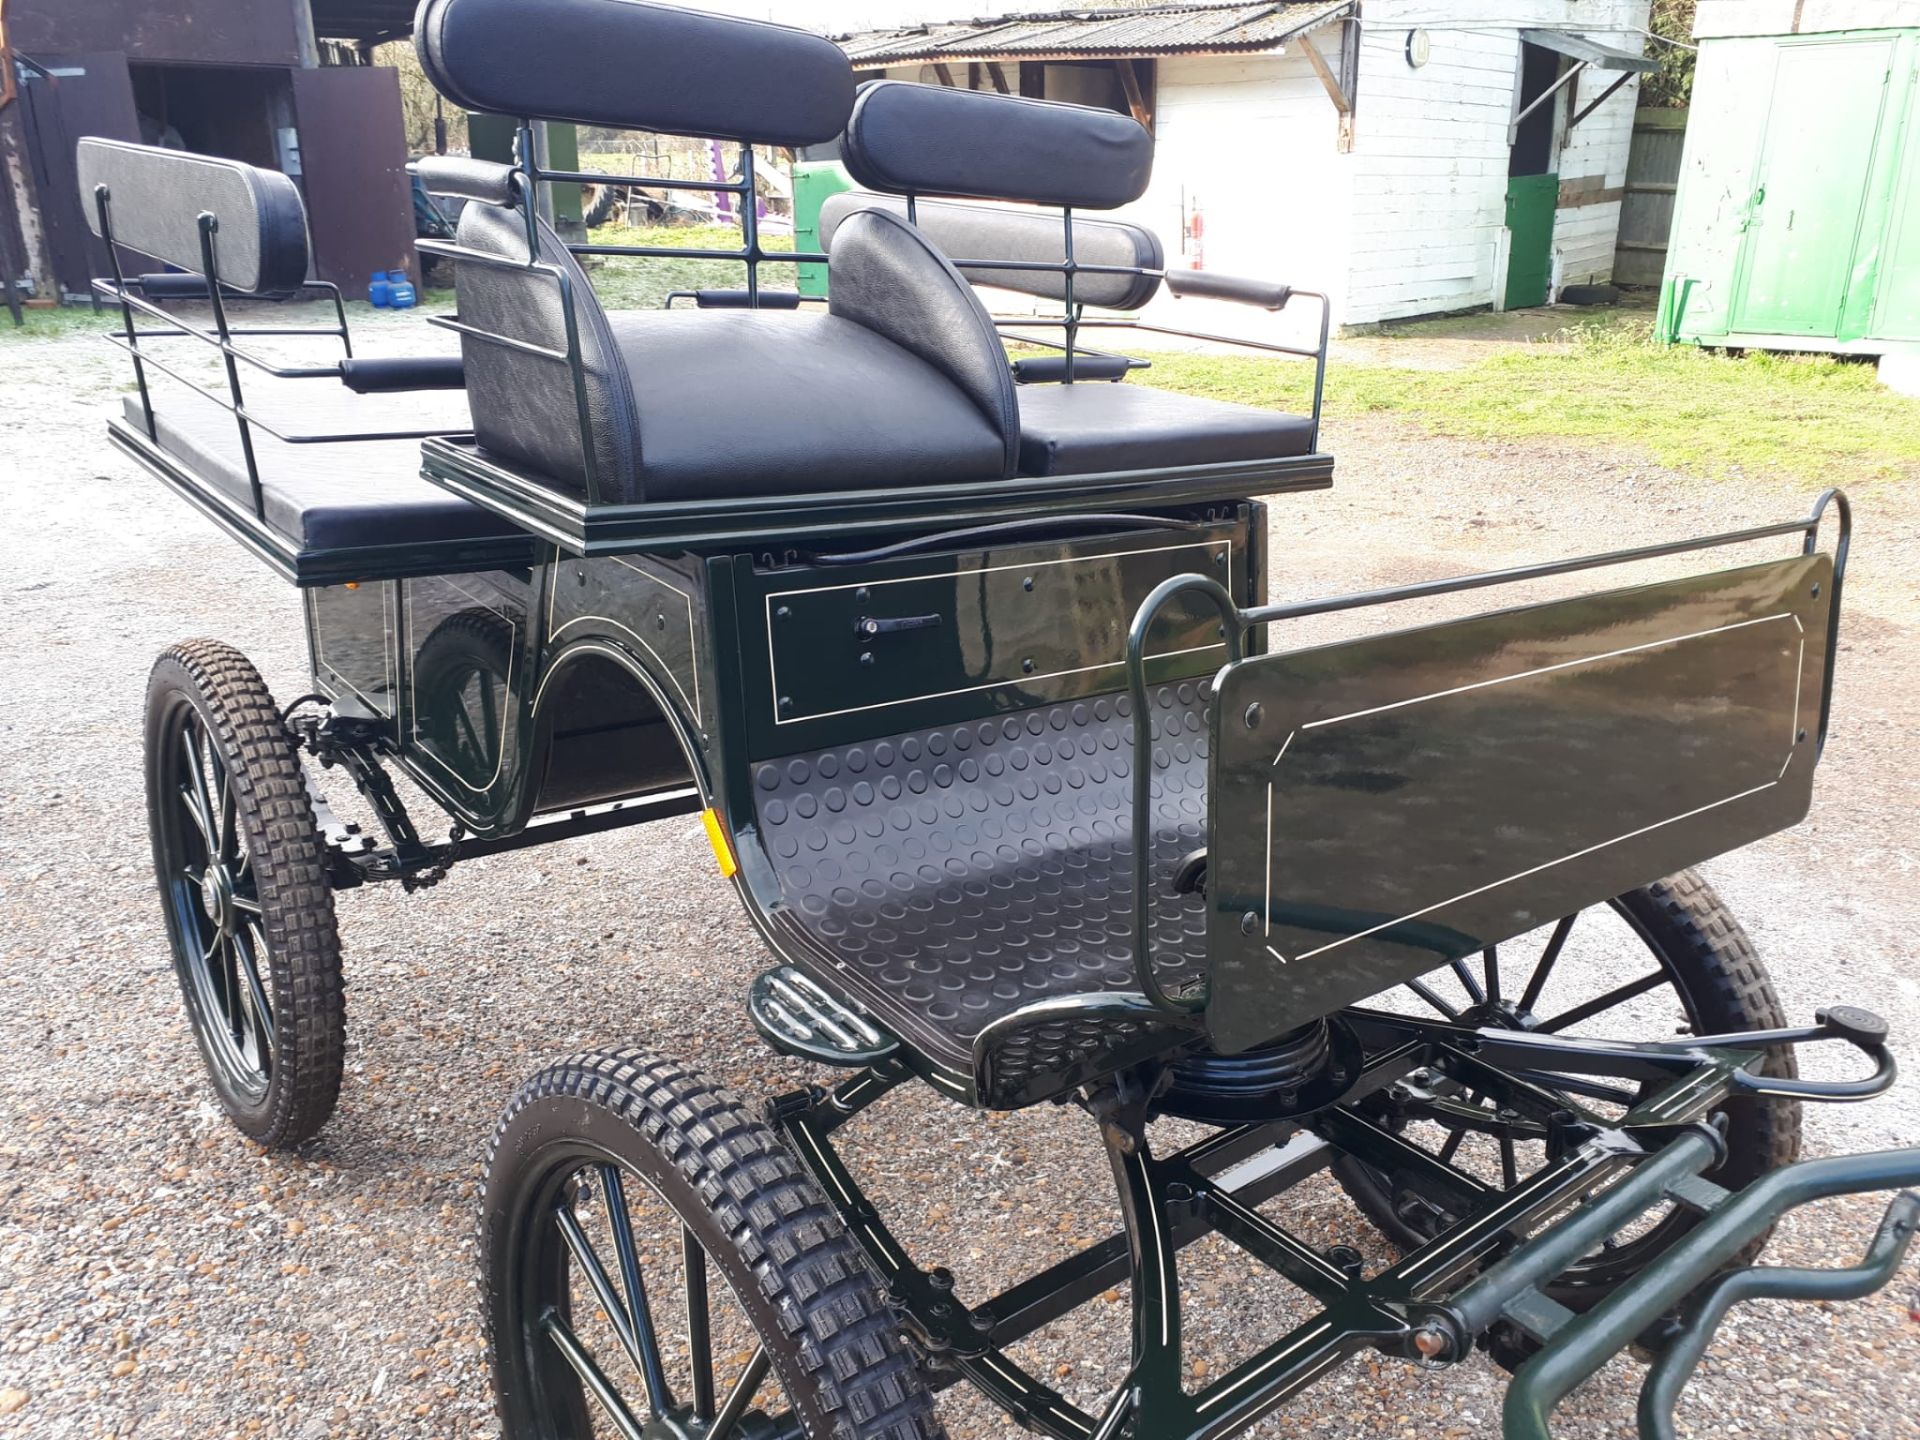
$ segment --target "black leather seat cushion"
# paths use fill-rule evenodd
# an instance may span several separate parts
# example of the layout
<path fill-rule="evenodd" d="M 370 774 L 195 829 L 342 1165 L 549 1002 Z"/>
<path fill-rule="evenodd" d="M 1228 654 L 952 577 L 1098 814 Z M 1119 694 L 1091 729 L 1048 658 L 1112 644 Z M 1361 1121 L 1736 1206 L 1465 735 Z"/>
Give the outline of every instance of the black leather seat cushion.
<path fill-rule="evenodd" d="M 1132 384 L 1080 383 L 1024 387 L 1019 397 L 1022 431 L 1020 474 L 1031 476 L 1058 476 L 1288 458 L 1310 454 L 1314 427 L 1310 417 L 1183 395 Z"/>
<path fill-rule="evenodd" d="M 933 365 L 853 320 L 815 312 L 665 310 L 615 313 L 607 317 L 614 342 L 632 378 L 646 499 L 654 502 L 719 496 L 772 495 L 999 479 L 1006 471 L 1006 443 L 977 405 Z"/>
<path fill-rule="evenodd" d="M 304 551 L 461 541 L 516 534 L 511 523 L 421 478 L 419 440 L 288 444 L 255 427 L 251 431 L 268 525 Z M 247 390 L 249 407 L 287 434 L 349 433 L 422 428 L 444 421 L 450 434 L 467 429 L 464 397 L 443 392 L 431 407 L 420 395 L 360 397 L 311 379 L 291 393 L 255 382 Z M 235 417 L 197 394 L 169 385 L 154 394 L 159 445 L 186 468 L 250 509 L 252 497 Z M 128 426 L 145 435 L 145 421 L 137 394 L 124 401 Z"/>

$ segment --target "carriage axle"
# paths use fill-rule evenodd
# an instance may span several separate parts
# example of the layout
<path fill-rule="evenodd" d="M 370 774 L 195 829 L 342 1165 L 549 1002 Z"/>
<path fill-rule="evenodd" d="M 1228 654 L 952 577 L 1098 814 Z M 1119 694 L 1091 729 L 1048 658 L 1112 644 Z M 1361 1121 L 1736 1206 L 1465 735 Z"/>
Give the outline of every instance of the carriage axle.
<path fill-rule="evenodd" d="M 1139 1067 L 1075 1097 L 1099 1125 L 1118 1187 L 1124 1229 L 978 1305 L 960 1300 L 952 1272 L 913 1261 L 831 1144 L 831 1132 L 912 1077 L 908 1065 L 891 1056 L 831 1089 L 814 1087 L 772 1101 L 767 1111 L 880 1275 L 903 1330 L 940 1383 L 971 1382 L 1032 1430 L 1062 1440 L 1130 1434 L 1203 1439 L 1234 1434 L 1352 1355 L 1367 1347 L 1428 1366 L 1451 1366 L 1489 1342 L 1536 1353 L 1515 1378 L 1507 1403 L 1506 1440 L 1545 1440 L 1551 1408 L 1617 1352 L 1659 1335 L 1673 1353 L 1650 1373 L 1640 1421 L 1643 1440 L 1668 1440 L 1677 1389 L 1732 1303 L 1757 1294 L 1807 1298 L 1868 1293 L 1892 1278 L 1920 1220 L 1920 1196 L 1896 1199 L 1863 1266 L 1833 1273 L 1736 1269 L 1689 1308 L 1684 1303 L 1789 1210 L 1819 1198 L 1920 1184 L 1920 1151 L 1893 1152 L 1793 1164 L 1733 1193 L 1705 1177 L 1726 1160 L 1726 1143 L 1711 1119 L 1732 1095 L 1761 1086 L 1815 1100 L 1854 1100 L 1892 1083 L 1882 1021 L 1852 1010 L 1790 1037 L 1847 1042 L 1877 1063 L 1872 1079 L 1854 1082 L 1756 1081 L 1751 1072 L 1782 1032 L 1713 1037 L 1715 1047 L 1678 1046 L 1664 1083 L 1612 1124 L 1476 1056 L 1485 1043 L 1396 1017 L 1369 1017 L 1374 1037 L 1399 1029 L 1399 1042 L 1376 1051 L 1340 1102 L 1311 1115 L 1224 1126 L 1199 1143 L 1156 1157 L 1146 1130 L 1168 1088 L 1166 1066 Z M 1464 1214 L 1393 1265 L 1367 1278 L 1349 1246 L 1315 1249 L 1258 1209 L 1345 1156 L 1385 1171 L 1410 1167 Z M 1183 1387 L 1178 1253 L 1216 1233 L 1319 1302 L 1321 1311 L 1193 1395 Z M 1368 1102 L 1434 1076 L 1465 1080 L 1548 1142 L 1548 1164 L 1522 1181 L 1490 1187 L 1446 1167 L 1370 1115 Z M 1010 1359 L 1008 1348 L 1125 1280 L 1132 1294 L 1133 1362 L 1125 1381 L 1097 1415 L 1079 1408 Z M 1695 1223 L 1632 1281 L 1581 1315 L 1546 1293 L 1557 1277 L 1651 1215 L 1673 1207 L 1691 1214 Z M 1620 1046 L 1555 1040 L 1551 1064 L 1609 1075 L 1620 1067 Z M 1282 1086 L 1273 1097 L 1283 1110 L 1298 1087 Z"/>

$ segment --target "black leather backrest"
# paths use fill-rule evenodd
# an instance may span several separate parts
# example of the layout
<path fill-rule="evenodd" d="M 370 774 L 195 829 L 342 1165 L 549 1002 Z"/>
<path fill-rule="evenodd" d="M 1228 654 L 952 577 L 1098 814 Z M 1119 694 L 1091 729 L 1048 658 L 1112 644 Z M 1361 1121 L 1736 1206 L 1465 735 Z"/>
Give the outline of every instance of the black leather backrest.
<path fill-rule="evenodd" d="M 309 253 L 305 208 L 295 183 L 285 175 L 236 161 L 88 136 L 78 142 L 76 157 L 81 202 L 95 235 L 101 233 L 95 187 L 108 187 L 112 227 L 117 244 L 198 275 L 204 272 L 198 216 L 210 212 L 217 220 L 216 259 L 222 282 L 233 289 L 261 296 L 280 296 L 294 293 L 308 277 Z"/>
<path fill-rule="evenodd" d="M 415 21 L 416 46 L 427 77 L 447 98 L 468 109 L 511 116 L 797 147 L 830 141 L 842 131 L 854 93 L 852 70 L 846 54 L 825 38 L 791 27 L 715 15 L 642 0 L 422 0 Z"/>
<path fill-rule="evenodd" d="M 1109 110 L 899 81 L 875 81 L 859 88 L 843 145 L 843 161 L 854 178 L 867 188 L 893 193 L 1026 202 L 1086 209 L 1113 209 L 1138 199 L 1146 190 L 1152 172 L 1153 138 L 1136 120 Z"/>
<path fill-rule="evenodd" d="M 831 254 L 830 311 L 887 338 L 936 367 L 967 395 L 993 425 L 1005 444 L 1004 479 L 1017 469 L 1020 439 L 1018 402 L 1006 352 L 991 319 L 970 284 L 921 233 L 892 215 L 870 210 L 842 221 Z"/>
<path fill-rule="evenodd" d="M 585 443 L 592 445 L 601 502 L 632 503 L 641 499 L 639 422 L 628 372 L 590 282 L 558 236 L 541 221 L 540 257 L 568 275 L 584 367 L 590 423 L 583 435 L 572 373 L 566 364 L 462 335 L 462 355 L 476 438 L 490 452 L 540 472 L 569 494 L 585 495 Z M 466 325 L 558 351 L 566 350 L 565 313 L 553 275 L 466 261 L 455 265 L 460 320 Z M 522 261 L 528 255 L 523 211 L 474 202 L 464 207 L 457 236 L 461 246 Z"/>
<path fill-rule="evenodd" d="M 1064 223 L 1058 211 L 1002 208 L 943 201 L 920 201 L 915 205 L 916 225 L 949 259 L 1059 263 L 1065 259 Z M 1164 250 L 1157 236 L 1143 227 L 1117 220 L 1074 218 L 1075 262 L 1084 265 L 1131 266 L 1158 272 L 1164 268 Z M 1160 289 L 1160 275 L 1111 275 L 1094 273 L 1077 276 L 1074 294 L 1078 302 L 1103 308 L 1129 310 L 1144 307 Z M 850 190 L 830 197 L 823 206 L 820 219 L 821 242 L 830 251 L 835 231 L 850 216 L 865 210 L 881 210 L 905 219 L 908 205 L 903 198 Z M 976 285 L 989 285 L 1046 299 L 1065 300 L 1065 278 L 1057 272 L 969 268 L 961 272 Z"/>

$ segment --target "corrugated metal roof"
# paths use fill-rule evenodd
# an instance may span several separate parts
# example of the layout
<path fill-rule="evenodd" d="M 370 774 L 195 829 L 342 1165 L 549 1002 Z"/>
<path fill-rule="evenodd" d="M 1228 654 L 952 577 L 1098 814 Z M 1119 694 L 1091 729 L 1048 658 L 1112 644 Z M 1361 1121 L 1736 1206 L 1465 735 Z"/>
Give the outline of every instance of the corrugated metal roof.
<path fill-rule="evenodd" d="M 1290 39 L 1353 11 L 1353 0 L 1284 0 L 1280 3 L 1218 5 L 1163 5 L 1131 9 L 1068 10 L 929 24 L 836 37 L 858 67 L 915 61 L 1151 56 L 1197 53 L 1256 53 L 1280 48 Z"/>

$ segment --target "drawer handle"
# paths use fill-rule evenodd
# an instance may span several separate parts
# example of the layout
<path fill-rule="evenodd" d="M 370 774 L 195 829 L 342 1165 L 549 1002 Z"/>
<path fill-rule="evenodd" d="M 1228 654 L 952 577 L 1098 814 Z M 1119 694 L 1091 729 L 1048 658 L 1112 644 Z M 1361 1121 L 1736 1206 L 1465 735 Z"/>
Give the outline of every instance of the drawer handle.
<path fill-rule="evenodd" d="M 859 617 L 854 623 L 856 639 L 863 641 L 892 634 L 938 628 L 943 624 L 943 615 L 937 614 L 890 618 Z"/>

